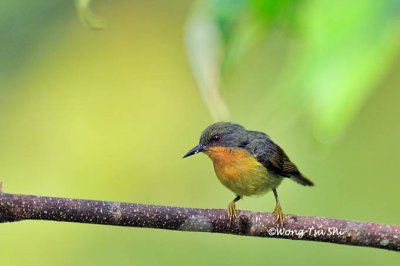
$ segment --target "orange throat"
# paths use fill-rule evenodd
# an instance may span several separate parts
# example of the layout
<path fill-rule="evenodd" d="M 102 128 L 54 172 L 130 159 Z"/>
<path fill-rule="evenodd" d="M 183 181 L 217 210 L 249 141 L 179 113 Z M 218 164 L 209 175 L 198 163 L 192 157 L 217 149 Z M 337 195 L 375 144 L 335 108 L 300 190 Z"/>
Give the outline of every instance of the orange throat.
<path fill-rule="evenodd" d="M 214 168 L 217 175 L 221 181 L 226 180 L 234 180 L 250 171 L 256 164 L 258 164 L 257 160 L 249 154 L 246 150 L 237 148 L 217 147 L 209 147 L 205 153 L 211 158 L 214 164 Z"/>
<path fill-rule="evenodd" d="M 208 147 L 205 153 L 211 158 L 214 163 L 223 164 L 229 164 L 237 162 L 242 157 L 247 153 L 247 154 L 246 158 L 249 154 L 244 150 L 240 149 L 235 149 L 231 148 L 214 146 L 215 147 Z"/>

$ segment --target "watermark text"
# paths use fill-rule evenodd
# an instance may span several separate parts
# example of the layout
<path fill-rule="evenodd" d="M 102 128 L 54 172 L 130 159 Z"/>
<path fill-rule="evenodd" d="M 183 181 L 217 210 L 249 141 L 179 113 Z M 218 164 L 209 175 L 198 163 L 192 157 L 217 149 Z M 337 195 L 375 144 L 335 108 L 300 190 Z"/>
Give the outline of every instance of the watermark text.
<path fill-rule="evenodd" d="M 335 227 L 321 228 L 317 228 L 311 227 L 303 229 L 293 229 L 281 228 L 277 227 L 279 228 L 272 228 L 268 229 L 268 234 L 271 236 L 294 236 L 300 238 L 300 239 L 307 235 L 308 236 L 314 237 L 323 236 L 341 236 L 343 235 L 347 232 L 345 231 Z"/>

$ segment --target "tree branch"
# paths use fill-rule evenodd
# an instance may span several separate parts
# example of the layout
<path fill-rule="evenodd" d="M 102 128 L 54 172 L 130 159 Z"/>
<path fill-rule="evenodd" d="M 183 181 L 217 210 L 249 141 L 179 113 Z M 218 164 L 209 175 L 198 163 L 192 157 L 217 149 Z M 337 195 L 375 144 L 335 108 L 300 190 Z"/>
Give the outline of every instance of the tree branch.
<path fill-rule="evenodd" d="M 198 209 L 113 202 L 61 198 L 3 193 L 0 190 L 0 222 L 14 222 L 24 220 L 47 220 L 109 225 L 153 228 L 186 231 L 222 233 L 246 236 L 284 238 L 296 240 L 308 240 L 350 245 L 372 247 L 390 250 L 400 251 L 400 227 L 396 226 L 314 217 L 309 217 L 290 215 L 286 216 L 284 227 L 278 227 L 275 216 L 269 213 L 259 213 L 247 211 L 239 211 L 238 220 L 231 223 L 227 220 L 226 210 L 210 209 Z"/>

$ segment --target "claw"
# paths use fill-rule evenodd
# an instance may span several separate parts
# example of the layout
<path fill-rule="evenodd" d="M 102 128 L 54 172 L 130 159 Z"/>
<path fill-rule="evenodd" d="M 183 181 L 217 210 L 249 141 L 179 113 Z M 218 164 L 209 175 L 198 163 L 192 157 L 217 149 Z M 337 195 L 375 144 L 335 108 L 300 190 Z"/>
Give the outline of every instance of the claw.
<path fill-rule="evenodd" d="M 284 221 L 284 215 L 281 208 L 280 204 L 276 204 L 276 206 L 273 212 L 273 213 L 276 217 L 276 222 L 279 222 L 279 224 L 282 228 L 283 227 Z"/>
<path fill-rule="evenodd" d="M 232 222 L 233 219 L 237 220 L 237 211 L 235 205 L 235 203 L 234 202 L 230 202 L 228 205 L 227 212 L 229 222 Z"/>

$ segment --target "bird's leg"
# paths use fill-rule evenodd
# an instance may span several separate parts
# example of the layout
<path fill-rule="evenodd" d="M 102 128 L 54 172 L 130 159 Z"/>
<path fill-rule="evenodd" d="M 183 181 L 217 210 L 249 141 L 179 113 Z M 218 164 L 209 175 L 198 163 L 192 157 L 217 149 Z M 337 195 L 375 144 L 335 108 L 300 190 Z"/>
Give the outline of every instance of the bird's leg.
<path fill-rule="evenodd" d="M 228 204 L 227 212 L 229 221 L 231 222 L 233 218 L 236 219 L 237 219 L 237 211 L 235 205 L 235 203 L 241 199 L 241 197 L 240 195 L 236 195 L 236 196 L 233 200 L 233 201 Z"/>
<path fill-rule="evenodd" d="M 281 208 L 278 196 L 277 191 L 276 189 L 273 189 L 273 192 L 276 200 L 276 204 L 275 208 L 273 212 L 274 215 L 276 215 L 276 221 L 279 222 L 280 226 L 283 226 L 284 220 L 284 215 Z"/>

